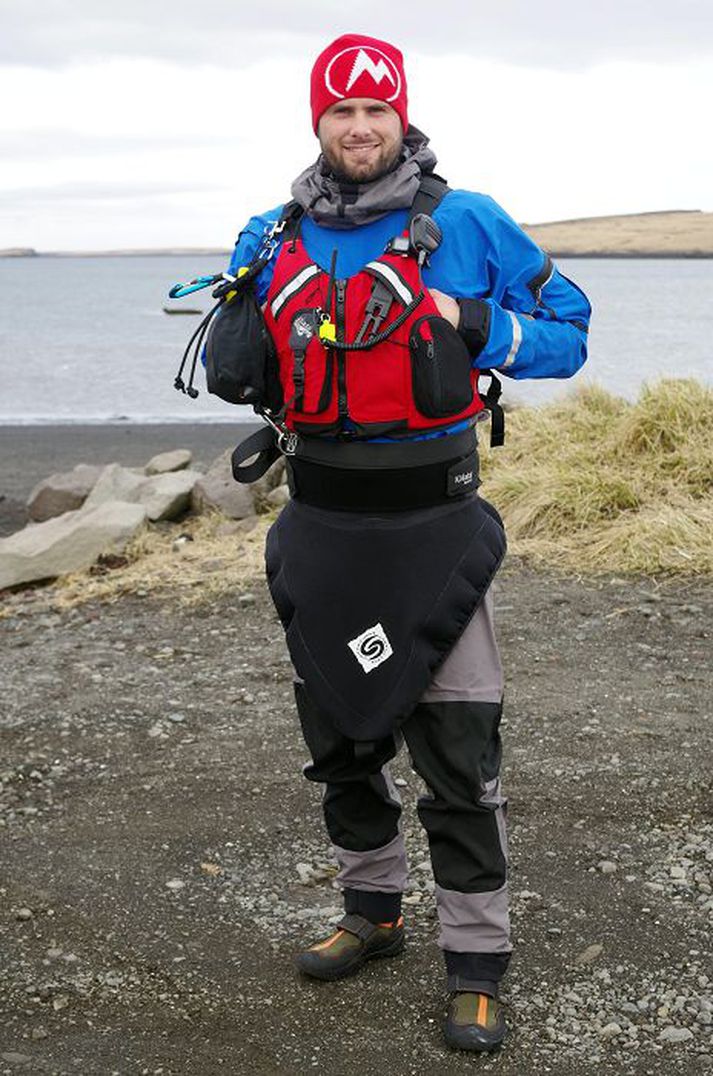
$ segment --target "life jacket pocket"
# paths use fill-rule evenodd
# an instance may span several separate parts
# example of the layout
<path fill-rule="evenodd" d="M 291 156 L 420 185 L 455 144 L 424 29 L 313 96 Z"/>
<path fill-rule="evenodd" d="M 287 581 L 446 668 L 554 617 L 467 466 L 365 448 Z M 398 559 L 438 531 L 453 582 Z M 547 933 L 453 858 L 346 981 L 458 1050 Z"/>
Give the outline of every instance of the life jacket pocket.
<path fill-rule="evenodd" d="M 293 317 L 289 340 L 289 348 L 292 359 L 292 379 L 294 387 L 294 399 L 291 406 L 294 411 L 303 414 L 320 414 L 328 408 L 333 394 L 334 372 L 334 354 L 323 346 L 319 338 L 319 322 L 315 310 L 307 308 L 297 311 Z"/>
<path fill-rule="evenodd" d="M 471 360 L 467 347 L 453 326 L 444 318 L 435 314 L 428 314 L 415 321 L 410 331 L 409 344 L 411 359 L 413 396 L 417 408 L 425 416 L 431 418 L 442 418 L 457 414 L 469 407 L 473 400 L 473 384 L 471 374 Z"/>

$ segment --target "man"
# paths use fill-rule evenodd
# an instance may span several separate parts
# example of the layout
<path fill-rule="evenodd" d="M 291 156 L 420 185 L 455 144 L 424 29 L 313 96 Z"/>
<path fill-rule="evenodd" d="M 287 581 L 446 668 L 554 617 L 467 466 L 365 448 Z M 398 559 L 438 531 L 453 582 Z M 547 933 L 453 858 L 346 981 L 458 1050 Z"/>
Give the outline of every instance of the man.
<path fill-rule="evenodd" d="M 501 371 L 512 377 L 570 377 L 585 361 L 589 303 L 498 205 L 486 196 L 449 188 L 433 174 L 436 159 L 425 136 L 408 122 L 404 59 L 394 45 L 361 35 L 345 35 L 326 47 L 314 64 L 311 82 L 312 121 L 322 154 L 292 185 L 293 203 L 251 219 L 238 241 L 230 272 L 253 268 L 257 294 L 276 353 L 283 407 L 272 415 L 287 462 L 293 496 L 267 540 L 268 578 L 297 672 L 296 696 L 303 732 L 313 760 L 305 776 L 325 784 L 324 814 L 340 870 L 346 915 L 334 932 L 298 955 L 298 968 L 307 975 L 331 981 L 357 972 L 368 959 L 398 954 L 405 943 L 400 901 L 407 879 L 399 800 L 387 768 L 403 739 L 428 790 L 417 806 L 429 840 L 450 1003 L 444 1034 L 450 1045 L 475 1052 L 495 1049 L 506 1035 L 497 989 L 510 959 L 506 866 L 505 805 L 499 778 L 502 681 L 489 586 L 504 553 L 504 535 L 498 513 L 478 496 L 474 425 L 489 406 L 496 438 L 501 422 L 495 394 L 479 395 L 477 369 Z"/>

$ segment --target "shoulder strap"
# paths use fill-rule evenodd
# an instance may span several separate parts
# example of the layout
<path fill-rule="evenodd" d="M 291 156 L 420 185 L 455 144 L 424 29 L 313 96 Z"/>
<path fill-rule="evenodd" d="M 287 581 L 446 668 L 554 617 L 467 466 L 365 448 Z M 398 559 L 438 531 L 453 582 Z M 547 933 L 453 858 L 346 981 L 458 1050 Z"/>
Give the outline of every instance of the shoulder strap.
<path fill-rule="evenodd" d="M 445 196 L 451 189 L 443 178 L 434 173 L 422 174 L 421 182 L 412 204 L 407 224 L 409 226 L 415 217 L 422 213 L 431 216 Z"/>
<path fill-rule="evenodd" d="M 305 214 L 305 210 L 303 206 L 294 199 L 284 204 L 279 223 L 284 226 L 281 233 L 283 239 L 292 239 L 298 234 L 301 222 Z"/>

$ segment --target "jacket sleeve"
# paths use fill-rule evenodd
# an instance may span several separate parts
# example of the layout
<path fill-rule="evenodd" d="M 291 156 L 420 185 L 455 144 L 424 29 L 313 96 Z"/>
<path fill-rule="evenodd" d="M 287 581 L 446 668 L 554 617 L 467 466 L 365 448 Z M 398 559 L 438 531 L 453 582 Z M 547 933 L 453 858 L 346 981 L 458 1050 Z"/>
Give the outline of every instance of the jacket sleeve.
<path fill-rule="evenodd" d="M 279 220 L 283 207 L 279 206 L 267 212 L 251 217 L 239 235 L 227 270 L 234 275 L 240 267 L 248 265 L 257 252 L 265 236 L 272 226 Z M 256 293 L 259 304 L 265 303 L 274 270 L 274 258 L 265 267 L 257 280 L 256 287 Z"/>
<path fill-rule="evenodd" d="M 480 195 L 477 208 L 482 240 L 486 242 L 489 283 L 489 294 L 486 300 L 491 308 L 490 332 L 487 343 L 477 360 L 478 367 L 496 369 L 513 378 L 568 378 L 579 370 L 587 359 L 587 335 L 592 306 L 580 288 L 560 272 L 551 260 L 501 207 L 490 198 Z"/>

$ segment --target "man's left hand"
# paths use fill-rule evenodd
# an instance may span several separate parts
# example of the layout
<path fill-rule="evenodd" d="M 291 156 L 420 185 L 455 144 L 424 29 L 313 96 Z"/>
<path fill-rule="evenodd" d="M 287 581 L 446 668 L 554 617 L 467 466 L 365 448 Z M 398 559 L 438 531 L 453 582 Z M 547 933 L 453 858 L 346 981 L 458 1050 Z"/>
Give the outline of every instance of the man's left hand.
<path fill-rule="evenodd" d="M 460 309 L 455 299 L 440 291 L 432 288 L 428 290 L 437 307 L 439 314 L 451 324 L 454 328 L 458 328 L 460 317 Z"/>

